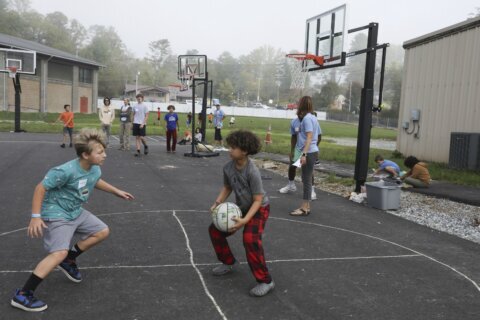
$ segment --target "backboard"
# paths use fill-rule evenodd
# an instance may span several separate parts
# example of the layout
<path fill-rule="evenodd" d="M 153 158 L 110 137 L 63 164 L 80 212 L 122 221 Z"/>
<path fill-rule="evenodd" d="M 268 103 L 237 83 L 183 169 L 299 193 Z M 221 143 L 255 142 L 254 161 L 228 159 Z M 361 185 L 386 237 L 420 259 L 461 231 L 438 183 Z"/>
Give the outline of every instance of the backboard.
<path fill-rule="evenodd" d="M 35 74 L 36 66 L 36 51 L 19 50 L 13 49 L 0 48 L 0 72 L 9 72 L 9 67 L 16 67 L 16 72 L 26 74 Z"/>
<path fill-rule="evenodd" d="M 306 20 L 305 43 L 305 53 L 324 57 L 324 63 L 322 67 L 323 68 L 345 65 L 344 43 L 347 34 L 346 25 L 346 4 L 340 6 L 310 18 Z M 318 66 L 311 60 L 307 62 L 307 71 L 319 70 Z"/>
<path fill-rule="evenodd" d="M 186 80 L 191 79 L 192 75 L 193 75 L 195 79 L 205 79 L 207 71 L 207 55 L 178 55 L 178 80 Z"/>

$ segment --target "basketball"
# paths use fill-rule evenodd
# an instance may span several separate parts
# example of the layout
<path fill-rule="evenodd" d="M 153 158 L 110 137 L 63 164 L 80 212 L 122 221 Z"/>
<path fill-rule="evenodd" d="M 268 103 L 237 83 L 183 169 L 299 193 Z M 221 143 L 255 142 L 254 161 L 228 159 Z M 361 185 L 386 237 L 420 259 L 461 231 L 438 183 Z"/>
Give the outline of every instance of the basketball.
<path fill-rule="evenodd" d="M 213 210 L 212 217 L 213 223 L 217 229 L 223 232 L 228 232 L 228 229 L 234 226 L 236 222 L 231 219 L 235 217 L 239 218 L 242 217 L 242 213 L 240 209 L 236 204 L 229 202 L 224 202 L 219 205 Z"/>

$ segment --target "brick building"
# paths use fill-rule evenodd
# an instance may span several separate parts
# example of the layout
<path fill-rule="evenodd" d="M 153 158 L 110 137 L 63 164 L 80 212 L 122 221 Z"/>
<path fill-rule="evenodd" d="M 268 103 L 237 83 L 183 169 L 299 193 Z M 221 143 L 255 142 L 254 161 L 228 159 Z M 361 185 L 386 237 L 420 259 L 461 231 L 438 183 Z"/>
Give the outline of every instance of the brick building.
<path fill-rule="evenodd" d="M 4 48 L 37 51 L 36 75 L 20 74 L 20 80 L 22 88 L 21 103 L 21 111 L 54 112 L 63 112 L 63 105 L 70 104 L 74 112 L 90 113 L 96 112 L 98 93 L 98 70 L 102 65 L 94 61 L 82 58 L 69 53 L 34 42 L 0 33 L 0 47 Z M 12 81 L 5 72 L 0 78 L 0 110 L 14 111 L 14 97 L 15 93 Z"/>

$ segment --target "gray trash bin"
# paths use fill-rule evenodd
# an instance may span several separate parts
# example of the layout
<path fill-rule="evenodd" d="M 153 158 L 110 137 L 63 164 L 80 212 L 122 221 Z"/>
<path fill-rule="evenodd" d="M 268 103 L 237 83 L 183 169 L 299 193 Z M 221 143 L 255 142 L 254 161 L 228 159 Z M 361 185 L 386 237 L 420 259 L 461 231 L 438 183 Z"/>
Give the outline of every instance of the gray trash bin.
<path fill-rule="evenodd" d="M 391 183 L 383 181 L 377 181 L 375 182 L 371 182 L 365 183 L 366 187 L 368 205 L 383 210 L 397 210 L 400 206 L 400 202 L 401 186 L 395 183 Z"/>

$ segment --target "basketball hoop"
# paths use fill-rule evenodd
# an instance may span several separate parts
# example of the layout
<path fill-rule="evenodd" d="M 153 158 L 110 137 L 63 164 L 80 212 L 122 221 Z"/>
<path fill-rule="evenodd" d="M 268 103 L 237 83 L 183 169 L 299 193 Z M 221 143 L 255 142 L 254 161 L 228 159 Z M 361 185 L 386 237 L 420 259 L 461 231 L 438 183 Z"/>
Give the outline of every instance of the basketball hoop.
<path fill-rule="evenodd" d="M 7 67 L 10 79 L 11 78 L 15 78 L 16 76 L 17 71 L 17 67 L 13 66 L 9 67 Z"/>
<path fill-rule="evenodd" d="M 300 53 L 293 54 L 287 54 L 286 57 L 291 59 L 289 64 L 291 69 L 291 75 L 292 77 L 290 89 L 304 89 L 306 77 L 308 73 L 308 61 L 311 61 L 318 66 L 322 66 L 324 62 L 323 56 L 318 56 L 310 54 Z"/>
<path fill-rule="evenodd" d="M 180 91 L 185 91 L 189 90 L 190 86 L 194 78 L 195 73 L 189 74 L 191 73 L 185 74 L 187 73 L 183 74 L 179 77 L 181 84 L 181 85 Z"/>

